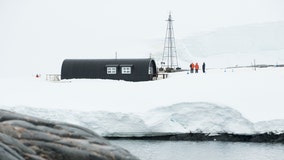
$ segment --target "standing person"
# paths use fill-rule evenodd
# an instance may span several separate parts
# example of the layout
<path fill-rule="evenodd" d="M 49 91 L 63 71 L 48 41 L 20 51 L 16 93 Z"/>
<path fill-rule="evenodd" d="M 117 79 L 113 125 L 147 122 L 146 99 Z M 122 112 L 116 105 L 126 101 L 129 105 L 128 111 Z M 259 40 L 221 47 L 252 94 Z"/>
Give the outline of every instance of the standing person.
<path fill-rule="evenodd" d="M 198 73 L 199 67 L 198 63 L 196 63 L 195 66 L 195 73 Z"/>
<path fill-rule="evenodd" d="M 193 73 L 194 71 L 194 64 L 192 62 L 190 65 L 190 72 Z"/>
<path fill-rule="evenodd" d="M 205 62 L 203 62 L 202 66 L 202 70 L 204 74 L 205 72 Z"/>

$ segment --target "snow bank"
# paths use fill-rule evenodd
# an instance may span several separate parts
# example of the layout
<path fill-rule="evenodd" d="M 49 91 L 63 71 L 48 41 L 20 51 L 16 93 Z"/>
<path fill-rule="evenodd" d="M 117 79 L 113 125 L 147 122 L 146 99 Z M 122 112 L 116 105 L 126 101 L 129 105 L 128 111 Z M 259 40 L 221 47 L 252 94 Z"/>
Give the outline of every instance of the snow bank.
<path fill-rule="evenodd" d="M 252 123 L 260 121 L 270 121 L 274 119 L 283 119 L 284 115 L 283 104 L 284 87 L 283 83 L 284 79 L 283 68 L 267 68 L 254 70 L 250 68 L 244 69 L 236 69 L 224 70 L 220 69 L 208 70 L 206 74 L 188 74 L 184 72 L 170 74 L 168 79 L 162 80 L 136 83 L 132 82 L 109 80 L 78 80 L 64 81 L 57 83 L 45 81 L 44 77 L 39 79 L 33 77 L 18 79 L 4 78 L 0 78 L 0 95 L 1 99 L 0 104 L 0 108 L 12 108 L 21 113 L 25 113 L 36 116 L 77 124 L 84 126 L 89 127 L 102 134 L 118 132 L 187 132 L 187 131 L 248 133 L 268 131 L 283 132 L 283 126 L 277 123 L 273 123 L 265 126 L 255 127 Z M 18 106 L 29 106 L 27 108 Z"/>
<path fill-rule="evenodd" d="M 255 123 L 255 129 L 260 133 L 272 132 L 275 133 L 284 133 L 284 120 L 282 119 L 278 119 L 276 120 L 266 121 L 262 121 Z"/>
<path fill-rule="evenodd" d="M 238 111 L 226 106 L 219 106 L 215 104 L 199 102 L 194 103 L 181 103 L 154 109 L 144 113 L 136 114 L 130 113 L 110 112 L 102 111 L 84 112 L 68 110 L 42 109 L 27 107 L 4 107 L 7 109 L 25 114 L 39 117 L 50 120 L 62 121 L 79 125 L 86 127 L 95 131 L 101 135 L 114 135 L 118 134 L 121 135 L 125 134 L 130 135 L 140 135 L 152 133 L 186 133 L 190 132 L 195 133 L 224 133 L 247 134 L 251 134 L 266 130 L 267 131 L 265 123 L 257 123 L 257 130 L 255 130 L 254 124 L 242 116 Z"/>
<path fill-rule="evenodd" d="M 207 103 L 197 102 L 195 103 L 182 103 L 160 108 L 154 109 L 144 115 L 144 119 L 150 128 L 151 132 L 184 132 L 182 133 L 190 132 L 194 132 L 201 133 L 199 132 L 210 133 L 227 133 L 246 134 L 250 134 L 254 133 L 253 123 L 246 119 L 237 111 L 231 108 L 224 106 L 219 106 L 215 104 Z"/>

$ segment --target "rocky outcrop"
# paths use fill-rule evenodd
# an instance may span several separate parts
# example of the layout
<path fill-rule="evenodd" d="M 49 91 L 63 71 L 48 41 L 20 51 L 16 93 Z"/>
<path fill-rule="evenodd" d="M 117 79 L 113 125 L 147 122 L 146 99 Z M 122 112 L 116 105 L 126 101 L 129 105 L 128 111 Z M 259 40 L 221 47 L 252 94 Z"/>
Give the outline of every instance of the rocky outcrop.
<path fill-rule="evenodd" d="M 139 159 L 132 155 L 126 150 L 117 146 L 112 145 L 106 140 L 90 130 L 82 127 L 70 124 L 57 122 L 53 122 L 8 111 L 0 110 L 0 160 L 77 160 L 137 160 Z"/>

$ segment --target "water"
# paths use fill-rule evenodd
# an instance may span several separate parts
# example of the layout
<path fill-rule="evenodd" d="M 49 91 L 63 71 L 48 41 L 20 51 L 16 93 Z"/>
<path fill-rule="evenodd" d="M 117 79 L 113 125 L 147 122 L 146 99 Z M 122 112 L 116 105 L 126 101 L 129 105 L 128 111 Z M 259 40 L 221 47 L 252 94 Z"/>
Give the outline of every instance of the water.
<path fill-rule="evenodd" d="M 112 140 L 111 143 L 122 147 L 126 149 L 138 157 L 142 160 L 279 160 L 284 159 L 284 144 L 255 143 L 223 142 L 202 142 L 180 141 L 153 141 L 131 140 Z"/>

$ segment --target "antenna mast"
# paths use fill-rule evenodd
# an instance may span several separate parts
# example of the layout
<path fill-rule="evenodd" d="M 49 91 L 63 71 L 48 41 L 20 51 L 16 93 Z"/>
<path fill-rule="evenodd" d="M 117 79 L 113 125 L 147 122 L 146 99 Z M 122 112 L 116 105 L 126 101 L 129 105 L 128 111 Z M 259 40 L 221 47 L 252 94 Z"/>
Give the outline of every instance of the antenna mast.
<path fill-rule="evenodd" d="M 170 12 L 167 20 L 165 21 L 168 21 L 167 25 L 166 34 L 164 42 L 163 59 L 162 57 L 161 67 L 165 69 L 167 71 L 172 71 L 178 68 L 178 61 L 176 49 L 175 42 L 173 26 L 173 22 L 172 17 Z"/>

